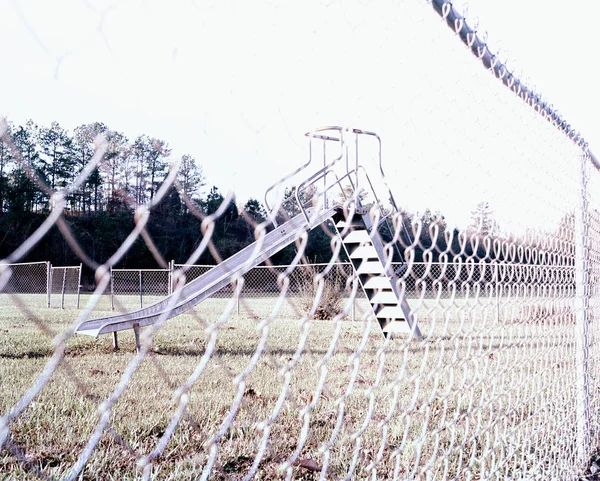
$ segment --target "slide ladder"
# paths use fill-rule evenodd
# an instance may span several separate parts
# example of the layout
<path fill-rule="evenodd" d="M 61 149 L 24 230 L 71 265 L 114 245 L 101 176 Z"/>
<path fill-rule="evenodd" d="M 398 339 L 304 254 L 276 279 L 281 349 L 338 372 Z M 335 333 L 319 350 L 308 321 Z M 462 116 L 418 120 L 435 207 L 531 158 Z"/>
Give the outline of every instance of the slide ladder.
<path fill-rule="evenodd" d="M 352 263 L 356 274 L 384 335 L 407 334 L 415 336 L 419 341 L 423 338 L 405 297 L 398 286 L 398 278 L 384 254 L 384 244 L 380 236 L 374 233 L 369 208 L 358 207 L 352 217 L 348 220 L 342 213 L 337 213 L 334 219 L 336 230 L 341 237 L 348 257 Z"/>

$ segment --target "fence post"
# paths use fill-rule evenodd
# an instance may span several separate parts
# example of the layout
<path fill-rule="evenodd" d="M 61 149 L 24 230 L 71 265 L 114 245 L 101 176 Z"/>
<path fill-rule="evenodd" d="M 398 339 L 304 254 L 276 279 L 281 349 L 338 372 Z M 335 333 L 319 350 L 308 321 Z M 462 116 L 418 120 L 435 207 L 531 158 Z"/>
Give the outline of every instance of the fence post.
<path fill-rule="evenodd" d="M 589 266 L 588 235 L 588 208 L 587 169 L 588 159 L 587 154 L 582 154 L 580 164 L 580 198 L 575 217 L 575 265 L 576 287 L 575 303 L 576 321 L 576 367 L 577 377 L 576 381 L 577 395 L 576 420 L 577 424 L 577 464 L 582 467 L 589 463 L 590 449 L 590 422 L 589 389 L 589 316 L 588 312 L 589 304 L 589 283 L 588 270 Z"/>
<path fill-rule="evenodd" d="M 48 260 L 46 263 L 47 273 L 47 307 L 50 308 L 51 306 L 51 300 L 52 278 L 52 271 L 51 264 Z"/>
<path fill-rule="evenodd" d="M 500 290 L 499 273 L 500 273 L 499 269 L 499 265 L 497 261 L 495 263 L 495 276 L 496 306 L 496 324 L 500 324 Z"/>
<path fill-rule="evenodd" d="M 111 265 L 110 270 L 110 287 L 111 305 L 111 309 L 113 312 L 115 308 L 114 305 L 114 280 L 113 269 Z"/>
<path fill-rule="evenodd" d="M 237 286 L 237 282 L 235 287 L 236 291 L 236 303 L 237 315 L 241 314 L 240 313 L 240 301 L 241 291 L 238 291 Z M 239 280 L 238 281 L 239 283 Z"/>
<path fill-rule="evenodd" d="M 139 273 L 139 286 L 140 304 L 140 308 L 143 308 L 143 282 L 142 271 L 140 268 Z"/>
<path fill-rule="evenodd" d="M 80 263 L 79 269 L 79 273 L 77 289 L 77 309 L 81 308 L 80 307 L 80 293 L 81 285 L 82 267 L 82 263 Z"/>
<path fill-rule="evenodd" d="M 169 262 L 168 283 L 168 296 L 172 295 L 173 291 L 173 284 L 174 264 L 174 259 Z"/>
<path fill-rule="evenodd" d="M 65 293 L 66 277 L 67 269 L 65 268 L 67 267 L 63 268 L 63 277 L 61 295 L 61 309 L 64 309 L 64 301 Z"/>

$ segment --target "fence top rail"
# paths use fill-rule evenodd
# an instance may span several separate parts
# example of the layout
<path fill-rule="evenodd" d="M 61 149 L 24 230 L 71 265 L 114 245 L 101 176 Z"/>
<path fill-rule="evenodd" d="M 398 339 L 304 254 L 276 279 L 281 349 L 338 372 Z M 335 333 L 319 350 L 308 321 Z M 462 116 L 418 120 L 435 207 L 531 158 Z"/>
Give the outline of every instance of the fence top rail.
<path fill-rule="evenodd" d="M 82 267 L 78 265 L 76 266 L 57 266 L 51 265 L 51 268 L 54 269 L 79 269 Z"/>
<path fill-rule="evenodd" d="M 435 266 L 439 265 L 454 266 L 489 266 L 512 267 L 552 268 L 559 269 L 575 269 L 574 265 L 566 265 L 532 264 L 512 262 L 500 261 L 483 262 L 475 261 L 470 261 L 454 262 L 450 261 L 448 262 L 413 262 L 412 265 L 419 266 Z M 173 264 L 177 268 L 183 267 L 198 268 L 212 268 L 216 265 L 194 264 Z M 256 266 L 252 269 L 256 269 L 287 268 L 291 266 L 287 265 L 274 265 L 272 266 Z M 297 267 L 308 266 L 325 266 L 329 264 L 325 263 L 312 263 L 310 264 L 298 264 Z M 348 266 L 353 265 L 349 262 L 340 262 L 332 264 L 335 266 Z M 149 271 L 154 269 L 112 269 L 115 271 L 126 271 L 130 270 L 134 271 L 145 270 Z M 405 263 L 400 261 L 394 261 L 391 265 L 399 265 Z M 158 271 L 165 271 L 167 270 L 155 269 Z"/>
<path fill-rule="evenodd" d="M 478 34 L 477 30 L 471 27 L 466 19 L 453 5 L 451 0 L 432 0 L 431 4 L 436 12 L 456 34 L 460 39 L 471 51 L 474 56 L 478 58 L 485 68 L 491 71 L 495 76 L 502 83 L 529 106 L 549 121 L 554 127 L 586 152 L 588 158 L 596 169 L 600 171 L 600 162 L 591 150 L 582 135 L 565 120 L 549 101 L 545 100 L 540 94 L 529 87 L 501 61 L 497 53 L 492 52 L 484 39 Z"/>
<path fill-rule="evenodd" d="M 137 268 L 122 268 L 124 269 L 119 268 L 117 269 L 113 268 L 111 272 L 169 272 L 169 269 L 155 268 L 151 268 L 147 269 L 143 268 L 135 269 Z"/>
<path fill-rule="evenodd" d="M 46 261 L 36 261 L 32 262 L 14 263 L 4 263 L 0 261 L 0 266 L 5 266 L 3 267 L 12 266 L 16 266 L 35 265 L 46 265 L 49 263 Z"/>
<path fill-rule="evenodd" d="M 550 264 L 531 264 L 515 262 L 498 261 L 484 262 L 475 261 L 473 262 L 468 261 L 456 262 L 449 261 L 447 262 L 414 262 L 411 264 L 419 266 L 436 265 L 459 266 L 489 266 L 512 267 L 559 268 L 567 268 L 574 269 L 575 265 L 559 264 L 552 265 Z M 403 262 L 392 262 L 393 265 L 404 264 Z"/>
<path fill-rule="evenodd" d="M 174 264 L 175 267 L 187 267 L 208 268 L 212 268 L 217 265 L 187 264 Z M 260 269 L 281 268 L 287 268 L 292 266 L 290 265 L 274 265 L 270 266 L 254 266 L 253 269 Z M 323 266 L 330 265 L 327 263 L 311 263 L 309 264 L 297 264 L 296 267 L 309 266 Z M 351 262 L 340 262 L 333 265 L 351 265 Z"/>

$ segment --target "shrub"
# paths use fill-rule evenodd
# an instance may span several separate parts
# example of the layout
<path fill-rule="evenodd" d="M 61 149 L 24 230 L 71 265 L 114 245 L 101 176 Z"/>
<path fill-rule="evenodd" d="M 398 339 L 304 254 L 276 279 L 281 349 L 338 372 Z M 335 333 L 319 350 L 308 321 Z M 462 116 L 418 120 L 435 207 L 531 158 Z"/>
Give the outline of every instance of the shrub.
<path fill-rule="evenodd" d="M 344 298 L 343 293 L 344 289 L 342 279 L 338 272 L 332 270 L 325 278 L 323 292 L 313 318 L 320 320 L 324 320 L 331 319 L 341 312 L 344 306 Z M 318 291 L 318 283 L 316 282 L 317 270 L 314 265 L 302 265 L 298 272 L 298 290 L 300 307 L 307 312 L 311 310 Z"/>

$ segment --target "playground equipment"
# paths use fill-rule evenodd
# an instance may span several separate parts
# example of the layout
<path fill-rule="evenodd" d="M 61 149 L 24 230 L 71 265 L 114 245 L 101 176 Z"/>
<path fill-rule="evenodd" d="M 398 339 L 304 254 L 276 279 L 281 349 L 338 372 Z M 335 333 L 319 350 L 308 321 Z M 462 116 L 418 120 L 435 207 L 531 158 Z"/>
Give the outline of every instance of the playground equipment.
<path fill-rule="evenodd" d="M 309 159 L 306 163 L 271 186 L 265 193 L 265 204 L 269 210 L 273 229 L 258 240 L 224 261 L 164 299 L 148 307 L 126 313 L 84 321 L 76 329 L 77 333 L 96 337 L 102 334 L 114 333 L 115 348 L 117 344 L 116 332 L 129 329 L 135 330 L 137 348 L 140 349 L 139 328 L 174 317 L 185 312 L 242 276 L 248 271 L 295 241 L 301 233 L 314 229 L 326 221 L 331 220 L 354 267 L 355 273 L 384 334 L 404 333 L 420 339 L 421 333 L 397 281 L 400 272 L 394 272 L 391 265 L 395 242 L 385 243 L 379 231 L 385 224 L 389 232 L 393 232 L 389 224 L 390 216 L 398 211 L 393 195 L 385 183 L 381 154 L 381 139 L 375 132 L 331 126 L 317 129 L 306 134 L 309 139 Z M 270 194 L 313 166 L 314 152 L 321 147 L 323 164 L 308 177 L 295 185 L 295 203 L 300 212 L 280 225 L 277 217 L 281 202 L 272 205 Z M 359 160 L 359 147 L 366 139 L 375 144 L 375 162 L 383 185 L 377 189 L 368 174 L 367 168 Z M 383 188 L 391 204 L 385 207 L 376 192 Z M 330 161 L 327 146 L 333 144 L 337 153 Z"/>

